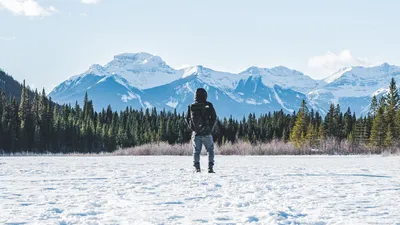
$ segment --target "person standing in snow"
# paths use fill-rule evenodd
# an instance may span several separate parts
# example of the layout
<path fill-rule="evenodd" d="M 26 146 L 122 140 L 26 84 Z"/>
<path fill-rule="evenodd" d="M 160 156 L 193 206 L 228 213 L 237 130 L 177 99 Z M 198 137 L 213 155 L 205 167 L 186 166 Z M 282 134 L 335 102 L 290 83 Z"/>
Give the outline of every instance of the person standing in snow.
<path fill-rule="evenodd" d="M 194 167 L 196 168 L 196 172 L 201 172 L 200 165 L 200 155 L 203 143 L 208 153 L 208 173 L 214 173 L 213 167 L 214 165 L 214 146 L 212 134 L 212 130 L 217 118 L 215 110 L 212 104 L 207 101 L 207 91 L 203 88 L 197 88 L 194 98 L 195 102 L 188 106 L 186 114 L 186 122 L 189 127 L 192 131 L 192 140 Z"/>

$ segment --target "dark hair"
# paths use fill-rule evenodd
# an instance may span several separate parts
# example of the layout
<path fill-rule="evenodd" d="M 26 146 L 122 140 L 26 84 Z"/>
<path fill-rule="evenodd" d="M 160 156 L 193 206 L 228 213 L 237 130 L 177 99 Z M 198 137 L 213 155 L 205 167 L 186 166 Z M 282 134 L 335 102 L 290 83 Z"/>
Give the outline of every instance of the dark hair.
<path fill-rule="evenodd" d="M 207 99 L 207 91 L 203 88 L 199 88 L 196 90 L 195 97 L 195 101 L 198 102 L 205 102 Z"/>

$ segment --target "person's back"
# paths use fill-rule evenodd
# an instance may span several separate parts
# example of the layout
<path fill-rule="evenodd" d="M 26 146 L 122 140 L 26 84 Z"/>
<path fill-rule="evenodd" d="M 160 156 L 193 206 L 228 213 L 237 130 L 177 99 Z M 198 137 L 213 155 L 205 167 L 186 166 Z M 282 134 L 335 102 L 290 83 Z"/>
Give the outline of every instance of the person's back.
<path fill-rule="evenodd" d="M 188 125 L 192 131 L 192 141 L 194 160 L 194 166 L 197 172 L 200 172 L 200 155 L 203 143 L 208 153 L 209 165 L 209 172 L 213 173 L 214 159 L 214 146 L 212 134 L 212 129 L 216 121 L 216 113 L 212 103 L 207 101 L 207 94 L 206 89 L 200 88 L 196 90 L 195 97 L 195 102 L 189 106 L 186 115 L 186 121 Z"/>

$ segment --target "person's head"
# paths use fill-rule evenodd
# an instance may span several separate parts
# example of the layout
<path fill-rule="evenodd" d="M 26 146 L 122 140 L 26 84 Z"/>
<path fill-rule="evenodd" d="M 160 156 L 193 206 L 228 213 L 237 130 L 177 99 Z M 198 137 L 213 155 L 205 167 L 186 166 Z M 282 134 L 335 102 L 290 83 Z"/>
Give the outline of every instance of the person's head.
<path fill-rule="evenodd" d="M 195 101 L 201 103 L 203 103 L 207 101 L 207 91 L 203 88 L 199 88 L 196 90 L 195 97 Z"/>

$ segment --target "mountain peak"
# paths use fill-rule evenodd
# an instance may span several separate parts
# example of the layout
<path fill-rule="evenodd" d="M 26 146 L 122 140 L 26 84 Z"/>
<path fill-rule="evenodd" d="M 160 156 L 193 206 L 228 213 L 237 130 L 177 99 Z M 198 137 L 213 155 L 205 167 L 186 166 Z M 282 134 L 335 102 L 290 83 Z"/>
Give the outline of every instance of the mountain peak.
<path fill-rule="evenodd" d="M 292 69 L 289 68 L 284 66 L 278 66 L 271 68 L 270 71 L 280 76 L 300 76 L 305 76 L 302 72 Z"/>
<path fill-rule="evenodd" d="M 391 65 L 386 62 L 382 64 L 379 67 L 382 72 L 386 72 L 386 73 L 394 70 L 398 70 L 399 68 L 397 66 Z"/>
<path fill-rule="evenodd" d="M 201 65 L 198 65 L 189 67 L 183 69 L 183 74 L 182 78 L 187 77 L 193 75 L 201 75 L 210 74 L 210 73 L 212 70 Z"/>
<path fill-rule="evenodd" d="M 150 67 L 166 67 L 166 63 L 161 59 L 161 57 L 153 55 L 149 53 L 143 52 L 139 52 L 141 53 L 124 53 L 114 56 L 114 60 L 109 63 L 110 64 L 118 65 L 121 66 L 133 64 L 134 65 L 146 65 Z"/>
<path fill-rule="evenodd" d="M 248 76 L 261 77 L 263 84 L 269 87 L 273 87 L 276 83 L 277 84 L 282 87 L 287 88 L 291 88 L 294 90 L 299 91 L 305 93 L 321 85 L 321 81 L 317 81 L 306 75 L 296 70 L 290 69 L 284 66 L 278 66 L 271 68 L 261 68 L 253 66 L 240 73 L 241 76 Z"/>
<path fill-rule="evenodd" d="M 381 64 L 380 67 L 387 67 L 391 66 L 389 63 L 385 62 Z"/>
<path fill-rule="evenodd" d="M 247 69 L 244 71 L 240 73 L 244 74 L 245 73 L 251 75 L 258 75 L 262 74 L 267 73 L 271 75 L 278 76 L 283 76 L 288 77 L 286 76 L 291 76 L 296 75 L 294 76 L 301 75 L 303 76 L 304 74 L 296 70 L 293 70 L 288 68 L 284 66 L 278 66 L 270 68 L 261 68 L 256 66 L 252 66 Z"/>
<path fill-rule="evenodd" d="M 330 83 L 339 78 L 345 73 L 352 70 L 355 67 L 348 66 L 350 67 L 346 67 L 342 68 L 336 72 L 329 76 L 322 80 L 325 81 L 323 82 Z"/>
<path fill-rule="evenodd" d="M 263 72 L 260 71 L 263 70 L 263 69 L 256 66 L 252 66 L 250 67 L 244 71 L 240 73 L 245 73 L 251 75 L 259 75 Z"/>
<path fill-rule="evenodd" d="M 330 83 L 338 79 L 349 72 L 352 71 L 353 76 L 357 75 L 357 76 L 365 78 L 368 77 L 374 78 L 377 76 L 381 76 L 378 74 L 383 74 L 390 73 L 395 71 L 399 71 L 399 68 L 386 62 L 380 65 L 368 67 L 360 66 L 350 66 L 342 68 L 328 77 L 323 80 L 327 83 Z"/>
<path fill-rule="evenodd" d="M 348 67 L 343 69 L 344 73 L 348 71 L 352 71 L 352 73 L 360 77 L 367 78 L 375 78 L 380 76 L 384 74 L 390 74 L 396 72 L 397 74 L 400 70 L 400 68 L 394 65 L 390 65 L 389 63 L 385 62 L 380 65 L 370 66 L 369 67 L 359 66 Z"/>
<path fill-rule="evenodd" d="M 98 64 L 94 64 L 90 66 L 88 71 L 85 73 L 97 74 L 101 74 L 105 72 L 104 68 L 100 65 Z"/>
<path fill-rule="evenodd" d="M 102 76 L 109 75 L 109 74 L 105 68 L 98 64 L 94 64 L 90 66 L 88 70 L 81 74 L 70 77 L 69 80 L 74 80 L 80 78 L 81 78 L 87 75 Z"/>
<path fill-rule="evenodd" d="M 147 59 L 153 57 L 153 55 L 149 53 L 143 52 L 139 52 L 141 53 L 125 53 L 119 54 L 114 56 L 114 59 L 119 60 L 126 60 L 135 61 L 140 60 L 142 61 Z"/>

